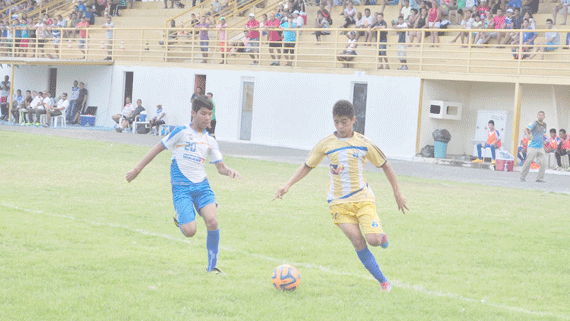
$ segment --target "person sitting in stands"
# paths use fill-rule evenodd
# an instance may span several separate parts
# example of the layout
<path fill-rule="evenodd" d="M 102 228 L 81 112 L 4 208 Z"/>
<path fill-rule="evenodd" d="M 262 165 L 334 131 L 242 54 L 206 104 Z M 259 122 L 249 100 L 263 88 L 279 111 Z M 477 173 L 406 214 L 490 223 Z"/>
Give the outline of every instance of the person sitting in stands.
<path fill-rule="evenodd" d="M 482 148 L 490 148 L 492 155 L 492 165 L 494 165 L 496 156 L 495 150 L 501 147 L 501 141 L 499 131 L 494 128 L 494 121 L 489 119 L 488 126 L 489 130 L 488 131 L 488 137 L 487 141 L 484 145 L 480 144 L 477 145 L 478 158 L 473 161 L 475 163 L 483 163 L 482 152 Z"/>

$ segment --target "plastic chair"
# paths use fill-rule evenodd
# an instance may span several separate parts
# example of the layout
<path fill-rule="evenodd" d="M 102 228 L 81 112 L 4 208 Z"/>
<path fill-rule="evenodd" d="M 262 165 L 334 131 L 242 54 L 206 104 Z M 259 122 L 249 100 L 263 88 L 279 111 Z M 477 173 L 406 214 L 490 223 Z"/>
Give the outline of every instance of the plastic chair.
<path fill-rule="evenodd" d="M 56 128 L 58 123 L 58 120 L 61 124 L 61 128 L 66 128 L 66 122 L 65 115 L 65 111 L 63 111 L 61 115 L 56 116 L 52 116 L 51 121 L 52 119 L 53 125 L 53 127 Z"/>
<path fill-rule="evenodd" d="M 19 125 L 25 124 L 24 123 L 24 114 L 28 113 L 28 110 L 26 109 L 19 109 Z"/>
<path fill-rule="evenodd" d="M 164 124 L 159 127 L 159 135 L 164 136 L 169 135 L 170 133 L 170 126 L 166 124 Z"/>

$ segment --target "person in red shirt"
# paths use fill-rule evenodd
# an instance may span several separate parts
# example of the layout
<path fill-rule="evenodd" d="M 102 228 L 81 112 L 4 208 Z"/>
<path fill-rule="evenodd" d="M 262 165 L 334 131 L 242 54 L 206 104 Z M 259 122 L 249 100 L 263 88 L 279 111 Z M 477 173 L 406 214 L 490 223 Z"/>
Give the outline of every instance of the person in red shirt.
<path fill-rule="evenodd" d="M 555 128 L 551 128 L 549 132 L 550 132 L 550 137 L 546 137 L 546 134 L 545 137 L 545 143 L 544 145 L 545 153 L 549 153 L 552 152 L 557 149 L 560 141 L 560 139 L 557 135 L 556 129 Z"/>
<path fill-rule="evenodd" d="M 253 60 L 252 65 L 258 65 L 258 59 L 257 61 L 255 53 L 259 53 L 259 49 L 260 34 L 259 30 L 260 24 L 255 18 L 254 12 L 249 14 L 249 19 L 245 26 L 248 31 L 247 37 L 249 38 L 247 51 L 245 52 L 249 52 L 251 57 Z"/>
<path fill-rule="evenodd" d="M 268 31 L 270 44 L 269 42 L 269 51 L 273 60 L 271 66 L 279 66 L 281 57 L 282 38 L 279 31 L 280 27 L 280 20 L 276 18 L 275 13 L 271 12 L 269 16 L 269 20 L 266 21 L 264 28 Z M 276 48 L 278 54 L 276 61 L 273 49 L 273 48 Z"/>
<path fill-rule="evenodd" d="M 557 162 L 558 167 L 555 169 L 559 170 L 563 170 L 562 164 L 561 161 L 561 156 L 563 156 L 567 155 L 569 158 L 569 164 L 570 162 L 570 138 L 565 129 L 560 129 L 559 131 L 559 135 L 560 141 L 555 152 L 555 155 Z M 570 165 L 566 170 L 570 171 Z"/>
<path fill-rule="evenodd" d="M 478 154 L 478 158 L 473 161 L 475 163 L 483 163 L 482 152 L 482 148 L 490 148 L 492 155 L 492 165 L 494 165 L 496 156 L 495 150 L 501 147 L 501 140 L 500 136 L 499 131 L 494 128 L 494 121 L 489 119 L 488 126 L 489 130 L 488 131 L 488 139 L 484 146 L 481 144 L 477 145 Z"/>
<path fill-rule="evenodd" d="M 88 47 L 87 46 L 87 32 L 86 28 L 88 28 L 89 24 L 86 17 L 84 15 L 81 20 L 82 21 L 77 24 L 76 23 L 76 28 L 80 30 L 80 36 L 79 43 L 78 47 L 84 55 L 85 56 L 80 59 L 84 59 L 87 52 Z"/>

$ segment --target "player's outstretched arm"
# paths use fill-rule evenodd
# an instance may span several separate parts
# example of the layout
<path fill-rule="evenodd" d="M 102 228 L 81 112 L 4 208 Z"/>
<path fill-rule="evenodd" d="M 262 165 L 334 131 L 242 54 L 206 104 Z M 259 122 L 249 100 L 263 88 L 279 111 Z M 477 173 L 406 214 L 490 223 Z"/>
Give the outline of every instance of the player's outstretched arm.
<path fill-rule="evenodd" d="M 126 175 L 126 179 L 129 183 L 130 182 L 135 179 L 138 175 L 144 168 L 145 166 L 153 160 L 156 155 L 165 150 L 165 148 L 162 143 L 163 142 L 160 142 L 152 148 L 143 158 L 139 164 L 132 170 L 127 173 Z"/>
<path fill-rule="evenodd" d="M 382 168 L 385 174 L 393 189 L 394 195 L 398 206 L 398 210 L 401 210 L 405 215 L 405 210 L 409 210 L 406 204 L 407 201 L 405 197 L 404 198 L 400 192 L 397 180 L 396 175 L 391 165 L 387 162 L 382 166 Z"/>
<path fill-rule="evenodd" d="M 222 161 L 215 163 L 216 166 L 219 174 L 228 176 L 232 178 L 239 178 L 239 179 L 243 178 L 237 171 L 226 166 L 224 162 Z"/>
<path fill-rule="evenodd" d="M 274 198 L 272 200 L 278 199 L 276 198 L 282 199 L 283 195 L 288 192 L 289 188 L 297 182 L 306 176 L 306 175 L 313 169 L 305 164 L 303 164 L 298 168 L 288 182 L 283 186 L 279 188 L 275 194 Z"/>

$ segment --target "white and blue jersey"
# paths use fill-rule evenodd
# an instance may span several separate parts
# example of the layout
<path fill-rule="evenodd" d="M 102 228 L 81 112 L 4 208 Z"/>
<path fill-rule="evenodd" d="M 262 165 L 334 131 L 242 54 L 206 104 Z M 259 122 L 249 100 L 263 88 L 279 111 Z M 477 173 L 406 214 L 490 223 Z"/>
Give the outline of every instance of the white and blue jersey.
<path fill-rule="evenodd" d="M 216 140 L 205 131 L 201 133 L 197 132 L 189 126 L 179 126 L 161 141 L 164 147 L 172 151 L 171 176 L 171 185 L 190 185 L 199 183 L 206 179 L 205 162 L 208 157 L 211 164 L 222 161 L 222 155 L 217 144 Z"/>
<path fill-rule="evenodd" d="M 206 158 L 209 158 L 210 163 L 216 163 L 222 161 L 222 157 L 216 140 L 205 131 L 201 133 L 197 132 L 189 126 L 179 126 L 161 141 L 165 148 L 172 150 L 171 175 L 171 179 L 173 198 L 173 202 L 177 217 L 180 226 L 194 221 L 196 216 L 196 210 L 199 210 L 205 206 L 215 202 L 215 196 L 206 178 L 205 165 Z"/>

